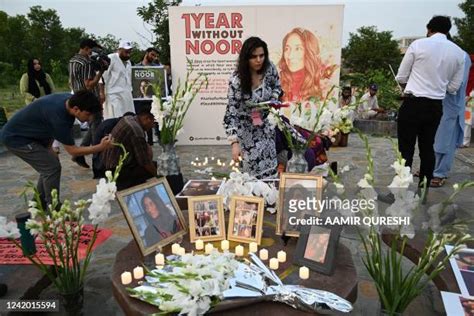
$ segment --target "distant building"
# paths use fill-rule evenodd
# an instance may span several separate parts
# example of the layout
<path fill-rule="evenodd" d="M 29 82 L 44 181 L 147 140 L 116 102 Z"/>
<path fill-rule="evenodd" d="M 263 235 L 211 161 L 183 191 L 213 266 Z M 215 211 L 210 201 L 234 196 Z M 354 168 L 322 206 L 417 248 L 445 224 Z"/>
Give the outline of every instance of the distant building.
<path fill-rule="evenodd" d="M 405 37 L 402 37 L 397 40 L 399 49 L 402 55 L 404 55 L 405 54 L 407 49 L 412 42 L 418 39 L 422 38 L 422 36 L 409 36 Z"/>

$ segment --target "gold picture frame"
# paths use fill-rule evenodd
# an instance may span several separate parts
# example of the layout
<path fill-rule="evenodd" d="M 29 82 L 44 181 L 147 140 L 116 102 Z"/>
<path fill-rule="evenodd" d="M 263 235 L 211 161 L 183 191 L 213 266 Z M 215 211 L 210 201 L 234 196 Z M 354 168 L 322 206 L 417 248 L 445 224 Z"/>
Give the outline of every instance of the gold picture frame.
<path fill-rule="evenodd" d="M 188 211 L 190 234 L 190 242 L 193 243 L 197 240 L 200 239 L 204 241 L 215 241 L 224 240 L 226 236 L 225 227 L 225 221 L 223 205 L 223 197 L 218 195 L 205 195 L 207 196 L 189 197 L 188 200 Z"/>
<path fill-rule="evenodd" d="M 262 233 L 264 210 L 264 199 L 260 197 L 236 196 L 232 196 L 230 203 L 230 212 L 228 228 L 228 235 L 227 240 L 245 243 L 255 242 L 260 245 L 261 241 Z"/>
<path fill-rule="evenodd" d="M 321 200 L 322 196 L 323 179 L 322 176 L 318 176 L 306 174 L 288 173 L 282 173 L 280 180 L 279 193 L 279 198 L 277 211 L 276 230 L 276 235 L 283 235 L 291 237 L 299 237 L 300 233 L 296 224 L 289 227 L 288 226 L 290 218 L 289 206 L 286 207 L 290 199 L 293 200 L 314 196 L 317 200 Z M 318 216 L 318 210 L 313 211 L 298 211 L 291 217 L 296 217 L 302 219 L 308 214 Z"/>
<path fill-rule="evenodd" d="M 176 201 L 166 178 L 160 178 L 151 180 L 143 184 L 117 192 L 116 195 L 118 200 L 134 238 L 143 256 L 146 256 L 173 242 L 187 233 L 187 227 L 182 213 Z"/>

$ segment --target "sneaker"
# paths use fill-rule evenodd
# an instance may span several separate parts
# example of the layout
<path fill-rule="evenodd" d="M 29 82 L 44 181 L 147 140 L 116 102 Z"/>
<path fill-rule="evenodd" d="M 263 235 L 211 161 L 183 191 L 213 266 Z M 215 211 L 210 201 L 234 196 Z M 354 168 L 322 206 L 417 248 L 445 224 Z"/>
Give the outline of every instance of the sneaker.
<path fill-rule="evenodd" d="M 83 156 L 75 156 L 74 158 L 73 156 L 71 160 L 76 163 L 80 166 L 84 168 L 89 169 L 90 167 L 85 160 L 85 157 Z"/>

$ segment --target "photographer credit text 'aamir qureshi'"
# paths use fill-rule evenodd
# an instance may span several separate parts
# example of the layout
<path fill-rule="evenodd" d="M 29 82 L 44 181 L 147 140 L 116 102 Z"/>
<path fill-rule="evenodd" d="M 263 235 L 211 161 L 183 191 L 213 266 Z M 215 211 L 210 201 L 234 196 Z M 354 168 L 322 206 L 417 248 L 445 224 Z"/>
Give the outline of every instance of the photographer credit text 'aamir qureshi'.
<path fill-rule="evenodd" d="M 290 199 L 288 205 L 288 211 L 290 215 L 287 222 L 291 225 L 303 226 L 312 225 L 341 225 L 358 226 L 362 225 L 369 226 L 387 226 L 410 225 L 410 216 L 384 216 L 380 215 L 372 216 L 370 213 L 376 209 L 376 201 L 373 199 L 330 199 L 326 198 L 321 200 L 314 197 L 306 197 L 306 199 Z M 307 213 L 307 211 L 321 213 L 325 210 L 331 210 L 335 212 L 326 217 L 318 217 L 314 216 L 302 218 L 296 214 L 302 212 Z M 345 216 L 337 213 L 342 210 L 346 214 L 348 210 L 355 215 L 361 216 Z"/>

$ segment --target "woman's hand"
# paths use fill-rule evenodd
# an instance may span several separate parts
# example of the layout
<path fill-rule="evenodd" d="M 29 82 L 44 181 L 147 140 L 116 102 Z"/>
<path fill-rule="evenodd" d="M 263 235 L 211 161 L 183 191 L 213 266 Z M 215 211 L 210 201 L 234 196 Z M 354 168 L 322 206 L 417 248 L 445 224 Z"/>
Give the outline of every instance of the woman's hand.
<path fill-rule="evenodd" d="M 236 162 L 238 162 L 241 154 L 241 150 L 240 145 L 238 142 L 233 142 L 231 146 L 232 146 L 232 159 Z"/>

